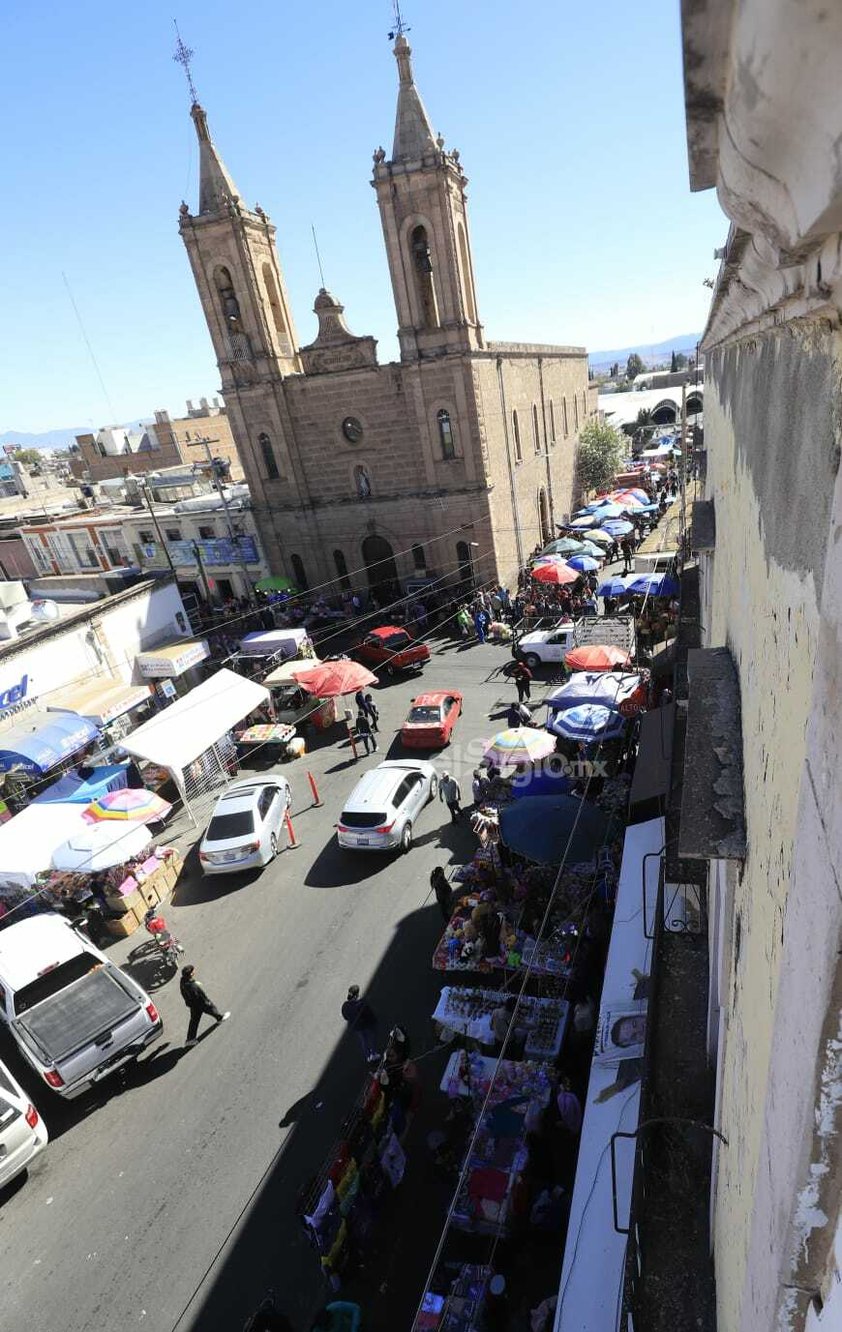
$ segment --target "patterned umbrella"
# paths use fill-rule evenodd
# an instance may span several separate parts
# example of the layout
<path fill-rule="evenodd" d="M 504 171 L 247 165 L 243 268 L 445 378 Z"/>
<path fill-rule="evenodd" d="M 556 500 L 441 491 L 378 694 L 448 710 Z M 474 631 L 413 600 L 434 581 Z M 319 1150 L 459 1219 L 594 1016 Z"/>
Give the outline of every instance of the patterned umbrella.
<path fill-rule="evenodd" d="M 499 732 L 489 743 L 484 752 L 484 759 L 500 766 L 510 766 L 537 761 L 555 752 L 555 741 L 546 731 L 528 727 L 516 727 Z"/>
<path fill-rule="evenodd" d="M 569 568 L 567 564 L 559 564 L 553 561 L 539 564 L 533 568 L 531 576 L 536 581 L 561 585 L 574 583 L 580 578 L 580 574 L 574 569 Z"/>
<path fill-rule="evenodd" d="M 622 734 L 625 729 L 626 721 L 615 709 L 595 703 L 583 703 L 558 712 L 553 716 L 553 732 L 560 737 L 570 740 L 589 742 L 615 738 Z"/>
<path fill-rule="evenodd" d="M 162 821 L 171 811 L 172 805 L 164 800 L 155 793 L 144 789 L 125 788 L 105 793 L 92 802 L 82 814 L 83 819 L 90 824 L 107 821 L 119 821 L 144 823 Z"/>

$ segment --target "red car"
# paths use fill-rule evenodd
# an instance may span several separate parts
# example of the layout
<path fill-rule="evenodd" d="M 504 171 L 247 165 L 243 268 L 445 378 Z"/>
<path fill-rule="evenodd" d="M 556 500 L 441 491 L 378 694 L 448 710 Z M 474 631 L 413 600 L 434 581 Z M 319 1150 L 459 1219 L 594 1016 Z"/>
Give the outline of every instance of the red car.
<path fill-rule="evenodd" d="M 444 746 L 451 742 L 453 728 L 462 710 L 462 694 L 455 690 L 424 693 L 414 699 L 410 712 L 400 732 L 400 740 L 405 747 L 426 749 Z"/>
<path fill-rule="evenodd" d="M 398 626 L 383 626 L 375 629 L 368 633 L 362 642 L 353 652 L 354 658 L 372 668 L 383 666 L 387 675 L 393 675 L 397 670 L 418 669 L 430 659 L 430 651 L 427 645 L 413 639 L 406 629 Z"/>

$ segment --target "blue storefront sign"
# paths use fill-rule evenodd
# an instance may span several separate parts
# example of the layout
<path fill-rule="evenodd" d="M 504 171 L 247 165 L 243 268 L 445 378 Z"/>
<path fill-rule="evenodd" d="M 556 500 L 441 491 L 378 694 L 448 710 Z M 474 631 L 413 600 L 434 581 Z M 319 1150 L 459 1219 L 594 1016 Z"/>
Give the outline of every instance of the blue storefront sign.
<path fill-rule="evenodd" d="M 260 560 L 255 538 L 251 536 L 240 536 L 234 541 L 228 538 L 168 541 L 167 547 L 171 561 L 178 567 L 197 565 L 197 550 L 203 564 L 208 567 L 215 567 L 228 565 L 259 564 Z M 155 545 L 144 546 L 144 553 L 147 558 L 153 559 L 157 549 Z"/>

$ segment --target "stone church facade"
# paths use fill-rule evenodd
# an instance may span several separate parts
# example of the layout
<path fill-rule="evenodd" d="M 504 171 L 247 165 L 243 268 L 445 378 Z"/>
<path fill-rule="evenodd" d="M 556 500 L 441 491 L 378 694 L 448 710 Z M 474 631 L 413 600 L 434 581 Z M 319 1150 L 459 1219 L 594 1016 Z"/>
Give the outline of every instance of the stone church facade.
<path fill-rule="evenodd" d="M 319 331 L 313 344 L 299 346 L 275 243 L 275 228 L 261 208 L 246 209 L 211 139 L 203 107 L 192 106 L 200 153 L 200 198 L 196 214 L 182 203 L 180 224 L 219 365 L 228 415 L 252 495 L 256 521 L 273 573 L 289 576 L 298 586 L 367 587 L 384 593 L 417 578 L 512 582 L 523 559 L 571 512 L 578 430 L 596 409 L 584 348 L 488 342 L 480 324 L 468 222 L 465 175 L 458 155 L 435 135 L 413 79 L 409 45 L 401 34 L 394 45 L 400 80 L 392 157 L 376 150 L 373 175 L 397 313 L 401 362 L 379 365 L 374 338 L 351 333 L 338 300 L 322 288 L 315 300 Z"/>

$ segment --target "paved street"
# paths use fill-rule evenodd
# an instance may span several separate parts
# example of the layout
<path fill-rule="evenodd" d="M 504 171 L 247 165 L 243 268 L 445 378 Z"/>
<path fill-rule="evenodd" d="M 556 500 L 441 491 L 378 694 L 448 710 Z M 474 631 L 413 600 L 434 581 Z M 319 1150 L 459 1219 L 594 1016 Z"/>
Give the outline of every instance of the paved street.
<path fill-rule="evenodd" d="M 429 1046 L 429 1016 L 440 984 L 429 964 L 441 917 L 427 890 L 433 865 L 461 862 L 474 846 L 469 830 L 453 827 L 441 802 L 424 810 L 409 857 L 377 857 L 338 851 L 332 831 L 346 794 L 371 758 L 355 764 L 347 747 L 334 742 L 283 768 L 292 782 L 299 849 L 285 852 L 258 878 L 201 880 L 192 854 L 167 917 L 217 1005 L 232 1008 L 232 1020 L 185 1052 L 186 1014 L 174 979 L 152 992 L 166 1022 L 163 1042 L 138 1067 L 124 1092 L 113 1088 L 69 1106 L 22 1074 L 50 1128 L 52 1142 L 31 1177 L 1 1196 L 3 1297 L 0 1303 L 0 1332 L 37 1325 L 41 1332 L 90 1332 L 139 1325 L 162 1332 L 172 1328 L 235 1332 L 269 1286 L 298 1327 L 303 1329 L 324 1293 L 317 1262 L 294 1216 L 294 1197 L 329 1148 L 362 1081 L 361 1055 L 338 1015 L 349 982 L 365 987 L 384 1028 L 398 1018 L 407 1024 L 417 1051 Z M 453 747 L 436 762 L 459 773 L 468 802 L 477 741 L 506 723 L 488 719 L 511 699 L 502 677 L 488 682 L 489 673 L 509 657 L 504 648 L 436 649 L 422 677 L 425 688 L 456 686 L 467 696 Z M 413 676 L 379 689 L 381 759 L 420 684 Z M 432 1233 L 427 1253 L 416 1243 L 389 1280 L 407 1288 L 407 1307 L 413 1309 L 438 1233 Z M 308 767 L 317 778 L 325 806 L 313 809 L 305 776 Z M 120 963 L 139 942 L 137 937 L 113 945 L 112 956 Z"/>

